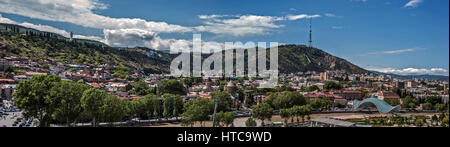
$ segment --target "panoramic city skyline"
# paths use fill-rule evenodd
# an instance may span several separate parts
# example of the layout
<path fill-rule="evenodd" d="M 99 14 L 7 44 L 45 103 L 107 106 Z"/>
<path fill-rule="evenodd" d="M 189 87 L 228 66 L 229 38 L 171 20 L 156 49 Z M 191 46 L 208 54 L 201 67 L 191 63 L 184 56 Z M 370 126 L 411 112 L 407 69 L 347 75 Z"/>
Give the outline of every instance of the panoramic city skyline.
<path fill-rule="evenodd" d="M 0 0 L 0 127 L 126 127 L 155 128 L 149 131 L 157 135 L 149 138 L 158 142 L 206 144 L 233 143 L 272 144 L 276 142 L 296 142 L 299 136 L 278 132 L 280 127 L 291 128 L 289 132 L 302 132 L 304 128 L 317 128 L 354 127 L 358 128 L 435 127 L 449 129 L 449 115 L 449 1 L 441 0 L 237 0 L 136 0 L 132 1 L 108 0 Z M 318 136 L 324 132 L 314 131 L 318 134 L 305 133 L 309 136 Z M 157 128 L 168 128 L 161 131 Z"/>
<path fill-rule="evenodd" d="M 67 36 L 70 32 L 74 32 L 76 38 L 83 38 L 101 41 L 112 46 L 128 47 L 141 46 L 157 49 L 167 49 L 171 44 L 192 41 L 192 33 L 201 33 L 205 42 L 248 41 L 261 41 L 270 42 L 274 41 L 284 44 L 308 44 L 309 18 L 313 18 L 313 46 L 339 57 L 343 58 L 359 66 L 369 70 L 406 75 L 430 74 L 435 75 L 448 75 L 449 48 L 448 1 L 442 0 L 435 1 L 425 0 L 344 0 L 314 1 L 310 0 L 300 1 L 225 1 L 208 0 L 182 1 L 178 0 L 166 1 L 159 0 L 145 1 L 88 0 L 70 1 L 37 1 L 29 0 L 17 1 L 8 0 L 0 2 L 0 22 L 7 23 L 13 23 L 45 31 L 55 32 Z"/>

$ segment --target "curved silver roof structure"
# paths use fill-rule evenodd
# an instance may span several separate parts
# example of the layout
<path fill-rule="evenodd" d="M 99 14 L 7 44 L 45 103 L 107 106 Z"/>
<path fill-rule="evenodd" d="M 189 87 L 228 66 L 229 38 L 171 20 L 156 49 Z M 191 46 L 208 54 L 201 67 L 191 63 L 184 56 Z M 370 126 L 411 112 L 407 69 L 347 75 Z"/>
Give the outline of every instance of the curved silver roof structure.
<path fill-rule="evenodd" d="M 362 101 L 355 100 L 354 103 L 354 108 L 363 108 L 361 109 L 368 108 L 375 108 L 381 113 L 392 113 L 397 112 L 399 111 L 401 107 L 400 106 L 396 106 L 394 107 L 390 105 L 386 102 L 382 100 L 375 98 L 369 98 Z"/>

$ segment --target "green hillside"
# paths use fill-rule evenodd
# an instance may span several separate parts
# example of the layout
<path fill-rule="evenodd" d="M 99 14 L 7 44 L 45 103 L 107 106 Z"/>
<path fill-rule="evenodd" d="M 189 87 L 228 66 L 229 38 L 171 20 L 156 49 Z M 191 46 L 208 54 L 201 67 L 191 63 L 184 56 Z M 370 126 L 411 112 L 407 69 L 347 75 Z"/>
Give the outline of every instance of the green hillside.
<path fill-rule="evenodd" d="M 341 70 L 345 71 L 349 73 L 368 73 L 368 71 L 357 66 L 343 59 L 336 57 L 316 48 L 310 48 L 303 45 L 288 45 L 284 46 L 279 46 L 279 70 L 283 73 L 290 73 L 310 71 L 317 71 L 322 72 L 328 70 Z"/>
<path fill-rule="evenodd" d="M 143 52 L 121 50 L 107 46 L 101 43 L 93 41 L 79 40 L 69 41 L 69 39 L 56 34 L 46 32 L 42 32 L 14 25 L 0 24 L 0 29 L 1 33 L 0 38 L 0 57 L 9 56 L 29 57 L 35 59 L 52 59 L 69 64 L 91 64 L 98 65 L 109 64 L 121 67 L 126 67 L 148 73 L 159 73 L 168 72 L 170 57 L 166 54 L 160 54 L 164 56 L 157 59 L 149 58 Z M 5 28 L 9 28 L 6 31 Z"/>
<path fill-rule="evenodd" d="M 146 48 L 120 49 L 108 46 L 99 42 L 87 40 L 79 40 L 69 41 L 69 39 L 57 34 L 50 33 L 8 24 L 0 24 L 0 57 L 11 56 L 28 57 L 36 59 L 53 59 L 68 64 L 89 64 L 100 65 L 107 64 L 114 65 L 118 67 L 127 67 L 128 69 L 135 70 L 145 73 L 169 73 L 170 61 L 177 55 L 171 55 L 166 52 L 161 52 Z M 315 48 L 311 48 L 301 45 L 285 45 L 279 47 L 279 68 L 281 73 L 293 73 L 311 71 L 342 70 L 351 73 L 366 73 L 369 72 L 343 59 L 331 55 L 321 50 Z M 146 54 L 153 51 L 157 55 L 151 57 Z"/>

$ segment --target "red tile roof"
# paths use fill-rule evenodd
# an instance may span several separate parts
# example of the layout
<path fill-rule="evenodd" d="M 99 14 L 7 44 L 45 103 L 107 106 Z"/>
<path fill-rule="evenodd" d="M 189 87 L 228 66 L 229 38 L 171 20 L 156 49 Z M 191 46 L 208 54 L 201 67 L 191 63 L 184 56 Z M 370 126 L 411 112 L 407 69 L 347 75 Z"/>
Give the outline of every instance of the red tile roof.
<path fill-rule="evenodd" d="M 343 93 L 361 93 L 361 91 L 351 90 L 347 90 L 343 91 Z"/>
<path fill-rule="evenodd" d="M 382 94 L 380 95 L 385 97 L 383 98 L 390 98 L 399 99 L 400 97 L 395 93 L 388 91 L 382 91 L 378 94 Z"/>
<path fill-rule="evenodd" d="M 15 82 L 14 80 L 10 79 L 0 79 L 0 82 L 12 82 L 10 83 Z"/>
<path fill-rule="evenodd" d="M 95 88 L 100 88 L 101 87 L 100 84 L 96 83 L 89 83 L 89 85 Z"/>

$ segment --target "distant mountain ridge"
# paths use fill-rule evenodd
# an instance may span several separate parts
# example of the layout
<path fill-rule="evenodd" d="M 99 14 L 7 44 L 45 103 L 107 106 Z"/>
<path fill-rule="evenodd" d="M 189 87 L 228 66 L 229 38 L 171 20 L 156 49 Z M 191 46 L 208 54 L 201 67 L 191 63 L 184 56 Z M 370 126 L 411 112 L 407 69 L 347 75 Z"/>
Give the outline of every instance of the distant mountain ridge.
<path fill-rule="evenodd" d="M 104 64 L 112 64 L 118 66 L 125 67 L 145 73 L 168 73 L 171 61 L 178 56 L 170 54 L 166 51 L 160 51 L 143 47 L 127 48 L 112 47 L 97 41 L 76 39 L 71 42 L 63 36 L 54 33 L 44 32 L 16 25 L 6 24 L 0 24 L 0 32 L 2 33 L 0 37 L 0 56 L 16 56 L 36 58 L 49 58 L 66 63 L 72 63 L 93 64 L 97 65 Z M 316 48 L 310 48 L 303 45 L 283 45 L 279 47 L 279 69 L 281 73 L 294 73 L 312 71 L 322 72 L 329 70 L 339 70 L 351 73 L 368 73 L 370 72 L 353 64 L 341 58 L 334 56 Z"/>
<path fill-rule="evenodd" d="M 437 80 L 442 80 L 449 81 L 449 76 L 439 75 L 402 75 L 387 73 L 380 72 L 374 71 L 370 71 L 372 72 L 379 75 L 389 75 L 395 78 L 407 80 L 416 79 L 414 78 L 420 79 Z"/>

